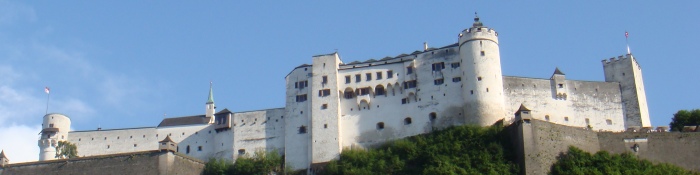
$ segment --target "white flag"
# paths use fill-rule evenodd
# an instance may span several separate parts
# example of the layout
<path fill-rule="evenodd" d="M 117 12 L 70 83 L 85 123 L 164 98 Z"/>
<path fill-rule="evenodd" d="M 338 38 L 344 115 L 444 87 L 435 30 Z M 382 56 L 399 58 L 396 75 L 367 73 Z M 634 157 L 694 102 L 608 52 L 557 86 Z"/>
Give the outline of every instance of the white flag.
<path fill-rule="evenodd" d="M 45 91 L 48 95 L 50 92 L 50 91 L 49 87 L 45 87 Z"/>

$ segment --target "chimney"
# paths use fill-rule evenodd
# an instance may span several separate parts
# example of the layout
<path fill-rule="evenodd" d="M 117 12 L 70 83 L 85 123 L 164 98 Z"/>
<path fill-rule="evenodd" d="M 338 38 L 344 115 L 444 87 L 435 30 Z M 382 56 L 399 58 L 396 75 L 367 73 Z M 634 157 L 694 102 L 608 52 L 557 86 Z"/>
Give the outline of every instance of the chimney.
<path fill-rule="evenodd" d="M 428 46 L 427 42 L 422 43 L 424 44 L 424 51 L 427 51 L 428 50 Z"/>

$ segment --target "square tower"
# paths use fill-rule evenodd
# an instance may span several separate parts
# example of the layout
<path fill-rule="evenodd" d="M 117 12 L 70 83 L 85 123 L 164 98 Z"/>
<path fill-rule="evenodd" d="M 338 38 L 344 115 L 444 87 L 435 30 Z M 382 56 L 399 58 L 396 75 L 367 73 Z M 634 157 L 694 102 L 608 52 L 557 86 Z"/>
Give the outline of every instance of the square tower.
<path fill-rule="evenodd" d="M 608 60 L 603 60 L 602 63 L 604 68 L 605 80 L 607 82 L 620 82 L 621 98 L 623 105 L 623 111 L 625 118 L 625 127 L 627 128 L 635 126 L 644 127 L 651 127 L 643 80 L 641 68 L 632 54 L 626 54 L 628 55 L 623 55 L 616 58 L 613 57 Z"/>

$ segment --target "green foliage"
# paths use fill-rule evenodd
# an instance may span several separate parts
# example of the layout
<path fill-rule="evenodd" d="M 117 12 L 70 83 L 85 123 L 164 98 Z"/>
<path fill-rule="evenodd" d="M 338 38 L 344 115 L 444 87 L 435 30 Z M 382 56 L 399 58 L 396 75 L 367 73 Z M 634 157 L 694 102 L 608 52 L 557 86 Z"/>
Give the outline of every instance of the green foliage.
<path fill-rule="evenodd" d="M 669 124 L 672 131 L 682 131 L 682 130 L 684 126 L 695 126 L 700 125 L 700 109 L 695 109 L 690 111 L 686 110 L 681 110 L 674 114 L 674 116 L 671 123 Z"/>
<path fill-rule="evenodd" d="M 75 158 L 79 157 L 77 155 L 78 153 L 76 145 L 67 141 L 59 141 L 57 146 L 56 147 L 56 153 L 55 158 L 63 159 L 68 158 Z"/>
<path fill-rule="evenodd" d="M 516 159 L 511 151 L 510 141 L 502 126 L 494 126 L 486 128 L 475 126 L 458 126 L 439 131 L 435 131 L 430 134 L 414 136 L 388 143 L 376 149 L 364 150 L 356 149 L 344 150 L 341 154 L 339 160 L 331 161 L 325 168 L 323 174 L 434 174 L 438 175 L 443 174 L 518 174 L 519 168 L 512 160 Z"/>
<path fill-rule="evenodd" d="M 281 157 L 277 151 L 269 152 L 259 151 L 254 153 L 254 155 L 250 157 L 243 156 L 238 158 L 235 163 L 221 159 L 211 159 L 205 164 L 204 173 L 206 175 L 226 175 L 230 174 L 243 175 L 256 175 L 277 174 L 284 173 L 288 174 L 292 171 L 288 168 L 283 168 L 283 164 L 284 160 L 282 156 Z"/>
<path fill-rule="evenodd" d="M 655 165 L 646 160 L 639 160 L 633 155 L 628 153 L 616 155 L 612 155 L 605 151 L 600 151 L 593 155 L 572 146 L 573 147 L 569 147 L 568 153 L 560 155 L 557 162 L 552 166 L 550 175 L 597 175 L 610 174 L 614 175 L 633 174 L 665 175 L 672 174 L 677 175 L 692 174 L 699 175 L 699 173 L 694 173 L 672 165 L 663 163 Z"/>

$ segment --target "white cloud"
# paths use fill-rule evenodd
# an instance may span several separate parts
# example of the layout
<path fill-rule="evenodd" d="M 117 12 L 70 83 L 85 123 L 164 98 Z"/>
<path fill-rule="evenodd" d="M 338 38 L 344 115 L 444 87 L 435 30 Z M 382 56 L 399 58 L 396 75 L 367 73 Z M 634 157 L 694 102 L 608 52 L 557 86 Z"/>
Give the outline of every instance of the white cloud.
<path fill-rule="evenodd" d="M 34 125 L 30 126 L 24 125 L 16 125 L 14 123 L 6 127 L 0 127 L 0 138 L 2 138 L 2 141 L 0 141 L 0 149 L 3 149 L 6 155 L 10 161 L 10 163 L 15 163 L 33 161 L 37 161 L 39 156 L 39 152 L 38 141 L 39 136 L 38 134 L 41 130 L 41 125 Z"/>

